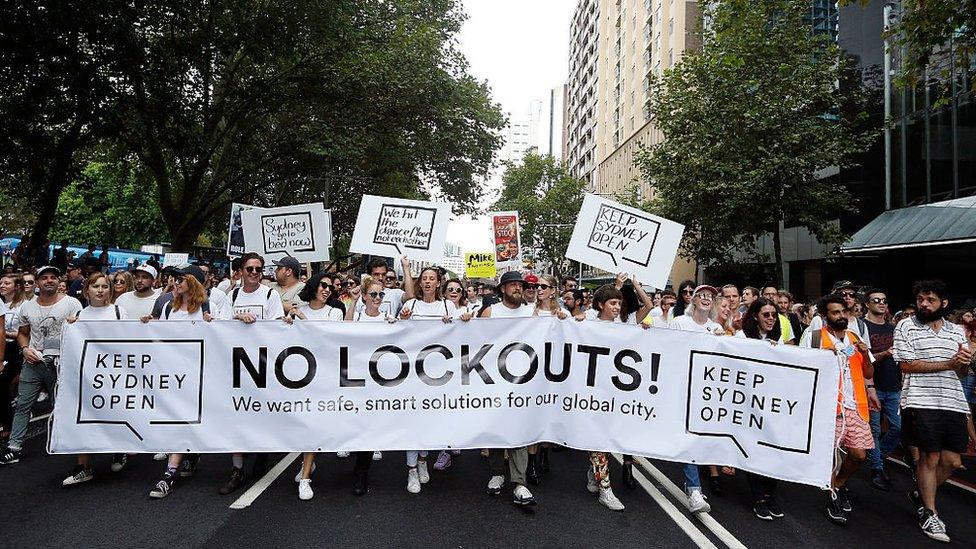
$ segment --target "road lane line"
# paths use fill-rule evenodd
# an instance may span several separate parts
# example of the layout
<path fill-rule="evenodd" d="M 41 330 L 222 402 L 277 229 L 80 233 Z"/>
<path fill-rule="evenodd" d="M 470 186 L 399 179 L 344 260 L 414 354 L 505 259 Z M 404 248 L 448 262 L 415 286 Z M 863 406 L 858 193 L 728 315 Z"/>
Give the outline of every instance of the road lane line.
<path fill-rule="evenodd" d="M 717 537 L 723 543 L 731 549 L 746 549 L 746 546 L 742 543 L 722 525 L 708 513 L 696 513 L 692 514 Z M 683 491 L 662 472 L 652 464 L 645 458 L 639 456 L 635 456 L 635 462 L 643 468 L 678 501 L 682 502 L 686 501 L 687 497 Z"/>
<path fill-rule="evenodd" d="M 294 452 L 287 455 L 280 461 L 260 479 L 256 482 L 235 501 L 229 507 L 233 509 L 243 509 L 251 505 L 274 481 L 283 472 L 294 462 L 299 455 L 299 452 Z"/>
<path fill-rule="evenodd" d="M 716 545 L 709 540 L 707 536 L 690 521 L 681 510 L 676 507 L 670 500 L 647 479 L 639 469 L 634 469 L 634 477 L 638 483 L 669 516 L 691 539 L 699 548 L 706 549 L 718 549 Z M 622 463 L 622 457 L 618 454 L 612 454 L 617 461 Z"/>
<path fill-rule="evenodd" d="M 971 486 L 967 484 L 950 478 L 947 481 L 947 483 L 972 493 L 976 493 L 976 489 Z M 910 467 L 903 461 L 889 456 L 887 459 L 891 461 L 908 469 Z"/>

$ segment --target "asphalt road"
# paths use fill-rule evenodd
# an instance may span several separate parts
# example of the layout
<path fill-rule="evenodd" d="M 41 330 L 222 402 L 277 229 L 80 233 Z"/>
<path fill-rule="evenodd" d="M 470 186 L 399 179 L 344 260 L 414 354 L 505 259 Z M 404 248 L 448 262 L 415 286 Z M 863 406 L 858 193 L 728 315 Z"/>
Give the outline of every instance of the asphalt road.
<path fill-rule="evenodd" d="M 256 482 L 265 487 L 243 510 L 230 507 L 245 498 L 244 490 L 226 497 L 216 493 L 230 469 L 229 455 L 205 455 L 194 477 L 181 482 L 169 498 L 151 501 L 146 494 L 164 467 L 149 456 L 135 456 L 121 473 L 109 472 L 110 456 L 95 457 L 96 479 L 68 489 L 59 484 L 75 464 L 72 456 L 45 455 L 43 421 L 38 421 L 27 447 L 29 454 L 20 464 L 0 468 L 1 547 L 252 547 L 257 546 L 398 547 L 435 544 L 445 547 L 779 547 L 933 547 L 941 545 L 924 537 L 918 529 L 906 494 L 911 478 L 896 465 L 892 468 L 896 489 L 888 493 L 871 489 L 863 472 L 851 484 L 856 507 L 846 528 L 830 524 L 823 516 L 824 493 L 812 487 L 781 483 L 779 498 L 787 517 L 767 523 L 752 516 L 745 476 L 724 477 L 725 497 L 708 496 L 713 511 L 703 518 L 690 515 L 673 493 L 682 476 L 678 464 L 655 461 L 642 468 L 643 486 L 633 491 L 619 485 L 620 464 L 612 462 L 613 488 L 628 509 L 618 514 L 605 509 L 585 490 L 586 454 L 569 450 L 552 454 L 552 468 L 540 487 L 532 487 L 540 505 L 528 510 L 512 506 L 508 494 L 489 496 L 483 491 L 488 478 L 486 461 L 473 451 L 465 452 L 447 472 L 432 472 L 432 479 L 419 495 L 407 494 L 403 452 L 386 452 L 382 461 L 373 463 L 370 494 L 360 497 L 351 495 L 352 460 L 321 454 L 313 481 L 314 500 L 299 501 L 294 477 L 298 463 L 281 463 L 282 474 L 270 473 Z M 972 520 L 976 493 L 950 485 L 942 491 L 939 508 L 957 547 L 976 547 L 976 521 Z M 271 468 L 287 457 L 281 454 L 270 457 Z M 976 460 L 967 459 L 970 470 L 976 470 Z"/>

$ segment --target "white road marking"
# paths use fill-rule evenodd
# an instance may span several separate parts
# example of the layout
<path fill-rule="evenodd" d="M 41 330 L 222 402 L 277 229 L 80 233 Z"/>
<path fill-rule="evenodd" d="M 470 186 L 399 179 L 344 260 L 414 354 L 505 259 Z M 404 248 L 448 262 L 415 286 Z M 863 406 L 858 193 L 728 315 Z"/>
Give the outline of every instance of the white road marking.
<path fill-rule="evenodd" d="M 688 535 L 697 546 L 704 549 L 718 549 L 716 545 L 699 529 L 659 490 L 646 478 L 640 470 L 635 468 L 634 473 L 634 477 L 638 483 L 685 533 Z M 622 462 L 622 457 L 618 454 L 612 454 L 618 462 Z"/>
<path fill-rule="evenodd" d="M 746 549 L 746 546 L 742 543 L 722 525 L 708 513 L 697 513 L 693 515 L 723 543 L 731 549 Z M 650 473 L 653 478 L 660 484 L 679 502 L 684 502 L 687 498 L 685 492 L 669 479 L 666 475 L 653 465 L 645 458 L 639 456 L 635 456 L 635 462 Z"/>
<path fill-rule="evenodd" d="M 947 483 L 972 493 L 976 493 L 976 489 L 972 487 L 954 480 L 948 478 Z M 889 456 L 887 459 L 908 469 L 908 465 L 903 461 Z"/>
<path fill-rule="evenodd" d="M 242 509 L 249 506 L 273 483 L 275 479 L 293 463 L 299 455 L 299 452 L 294 452 L 287 455 L 280 461 L 260 479 L 256 482 L 235 501 L 229 507 L 233 509 Z"/>

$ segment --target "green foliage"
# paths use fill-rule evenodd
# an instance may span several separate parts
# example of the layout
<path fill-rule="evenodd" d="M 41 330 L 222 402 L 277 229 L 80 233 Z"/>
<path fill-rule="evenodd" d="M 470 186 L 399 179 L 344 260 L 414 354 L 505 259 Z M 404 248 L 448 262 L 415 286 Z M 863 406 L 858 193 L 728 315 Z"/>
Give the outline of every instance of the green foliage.
<path fill-rule="evenodd" d="M 520 163 L 506 163 L 501 196 L 494 206 L 495 211 L 519 211 L 523 247 L 534 251 L 536 259 L 544 261 L 554 266 L 557 276 L 565 267 L 565 253 L 569 243 L 575 218 L 582 204 L 584 182 L 571 176 L 565 165 L 558 164 L 551 155 L 542 156 L 528 151 Z"/>
<path fill-rule="evenodd" d="M 970 0 L 901 0 L 901 13 L 889 31 L 896 45 L 903 53 L 899 79 L 903 85 L 914 85 L 934 55 L 947 50 L 950 44 L 956 57 L 955 64 L 960 67 L 968 67 L 970 73 L 973 72 L 972 61 L 976 52 L 976 3 Z"/>
<path fill-rule="evenodd" d="M 682 255 L 703 263 L 728 264 L 744 253 L 755 253 L 756 238 L 771 231 L 777 236 L 780 222 L 809 229 L 822 243 L 839 244 L 844 237 L 830 220 L 854 207 L 849 192 L 833 178 L 818 178 L 817 173 L 833 166 L 846 167 L 866 148 L 875 134 L 862 129 L 868 117 L 862 110 L 862 91 L 850 84 L 850 64 L 826 37 L 813 34 L 806 16 L 810 2 L 798 0 L 710 1 L 703 4 L 703 12 L 712 14 L 709 32 L 704 33 L 702 52 L 687 52 L 680 62 L 653 83 L 651 112 L 665 139 L 637 155 L 644 176 L 656 190 L 648 209 L 686 226 Z M 775 243 L 777 264 L 782 258 L 778 237 Z"/>

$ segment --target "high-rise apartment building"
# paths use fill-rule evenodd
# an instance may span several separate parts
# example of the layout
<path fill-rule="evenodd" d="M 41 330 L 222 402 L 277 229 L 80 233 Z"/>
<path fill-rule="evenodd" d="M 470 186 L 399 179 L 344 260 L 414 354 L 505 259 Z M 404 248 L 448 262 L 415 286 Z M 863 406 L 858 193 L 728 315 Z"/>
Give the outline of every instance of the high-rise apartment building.
<path fill-rule="evenodd" d="M 566 160 L 571 174 L 586 181 L 588 190 L 596 190 L 596 167 L 599 161 L 596 150 L 597 142 L 597 126 L 599 102 L 597 85 L 598 73 L 600 8 L 608 0 L 579 0 L 571 23 L 569 57 L 569 76 L 567 84 L 566 113 L 564 128 L 566 139 Z"/>

